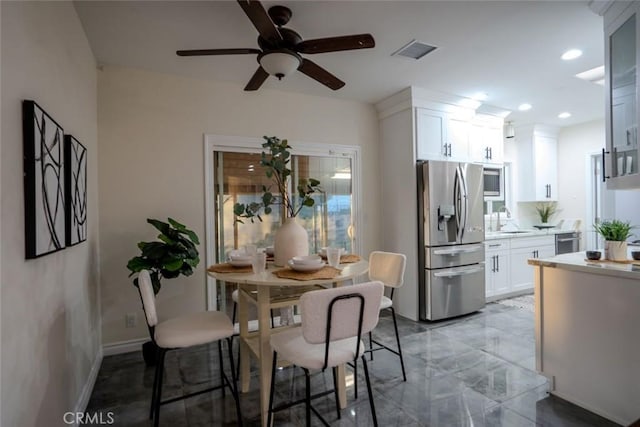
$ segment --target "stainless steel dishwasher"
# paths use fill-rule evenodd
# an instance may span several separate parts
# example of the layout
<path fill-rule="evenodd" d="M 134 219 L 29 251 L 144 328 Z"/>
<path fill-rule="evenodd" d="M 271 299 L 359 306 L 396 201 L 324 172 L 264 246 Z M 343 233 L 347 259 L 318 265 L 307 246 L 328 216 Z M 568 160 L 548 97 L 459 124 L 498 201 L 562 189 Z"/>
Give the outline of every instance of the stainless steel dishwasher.
<path fill-rule="evenodd" d="M 556 255 L 568 253 L 579 252 L 579 245 L 581 236 L 581 232 L 567 232 L 565 233 L 560 233 L 556 234 L 555 241 L 555 251 Z"/>

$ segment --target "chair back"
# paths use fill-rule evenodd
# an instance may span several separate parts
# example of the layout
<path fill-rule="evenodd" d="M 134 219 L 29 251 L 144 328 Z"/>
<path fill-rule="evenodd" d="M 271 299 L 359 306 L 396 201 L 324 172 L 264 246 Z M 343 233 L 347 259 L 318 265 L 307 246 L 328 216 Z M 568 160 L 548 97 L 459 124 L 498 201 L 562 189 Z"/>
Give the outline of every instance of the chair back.
<path fill-rule="evenodd" d="M 379 251 L 375 251 L 370 253 L 369 262 L 369 279 L 373 281 L 379 281 L 383 282 L 385 286 L 396 288 L 402 286 L 406 264 L 406 256 L 403 254 Z"/>
<path fill-rule="evenodd" d="M 155 327 L 158 321 L 155 303 L 155 296 L 149 271 L 147 270 L 141 270 L 138 275 L 138 288 L 142 301 L 147 323 L 150 329 L 151 328 Z"/>
<path fill-rule="evenodd" d="M 302 331 L 304 339 L 311 344 L 317 344 L 359 336 L 374 329 L 378 322 L 380 302 L 384 291 L 384 286 L 379 280 L 350 286 L 307 292 L 302 295 L 300 302 L 302 325 Z"/>

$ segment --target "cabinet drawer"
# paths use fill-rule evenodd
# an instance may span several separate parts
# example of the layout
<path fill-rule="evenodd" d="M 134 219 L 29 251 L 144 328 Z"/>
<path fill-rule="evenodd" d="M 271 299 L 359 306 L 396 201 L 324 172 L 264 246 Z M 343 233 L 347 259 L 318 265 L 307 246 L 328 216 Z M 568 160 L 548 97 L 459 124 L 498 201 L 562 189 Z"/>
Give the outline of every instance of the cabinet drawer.
<path fill-rule="evenodd" d="M 548 235 L 550 236 L 531 237 L 513 238 L 511 241 L 511 248 L 514 249 L 532 247 L 551 246 L 555 245 L 555 235 Z"/>
<path fill-rule="evenodd" d="M 485 241 L 485 252 L 499 251 L 504 250 L 508 250 L 510 247 L 510 243 L 509 239 L 499 239 L 501 240 L 497 240 Z"/>

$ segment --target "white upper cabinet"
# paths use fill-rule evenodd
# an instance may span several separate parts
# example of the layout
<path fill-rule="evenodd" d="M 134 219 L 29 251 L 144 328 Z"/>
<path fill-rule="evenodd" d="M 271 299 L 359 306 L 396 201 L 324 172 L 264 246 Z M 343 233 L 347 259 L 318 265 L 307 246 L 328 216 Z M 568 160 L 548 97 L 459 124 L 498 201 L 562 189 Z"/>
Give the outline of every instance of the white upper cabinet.
<path fill-rule="evenodd" d="M 516 130 L 516 141 L 518 176 L 518 201 L 524 202 L 529 201 L 557 201 L 558 196 L 557 191 L 558 186 L 557 177 L 557 129 L 546 126 L 537 125 L 521 127 Z"/>
<path fill-rule="evenodd" d="M 448 159 L 448 150 L 447 113 L 421 108 L 416 108 L 416 156 L 418 160 L 443 160 Z"/>
<path fill-rule="evenodd" d="M 638 129 L 638 69 L 640 38 L 638 11 L 640 7 L 639 2 L 614 2 L 604 14 L 605 30 L 605 64 L 607 103 L 606 122 L 606 140 L 605 171 L 603 175 L 607 180 L 607 188 L 612 189 L 625 189 L 640 188 L 639 160 Z"/>
<path fill-rule="evenodd" d="M 470 124 L 468 119 L 462 118 L 450 113 L 423 108 L 416 108 L 416 151 L 418 160 L 439 160 L 460 161 L 464 162 L 469 161 L 469 134 Z"/>
<path fill-rule="evenodd" d="M 504 161 L 503 120 L 496 117 L 492 117 L 483 115 L 478 115 L 471 121 L 471 126 L 469 140 L 469 151 L 471 155 L 471 161 L 479 163 L 502 165 Z"/>

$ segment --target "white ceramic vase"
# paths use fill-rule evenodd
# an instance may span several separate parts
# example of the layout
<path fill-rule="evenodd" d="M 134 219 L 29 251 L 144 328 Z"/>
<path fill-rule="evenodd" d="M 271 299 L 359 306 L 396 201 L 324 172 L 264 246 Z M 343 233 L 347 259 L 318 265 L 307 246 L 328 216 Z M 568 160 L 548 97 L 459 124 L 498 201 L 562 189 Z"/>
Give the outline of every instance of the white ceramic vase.
<path fill-rule="evenodd" d="M 605 241 L 605 258 L 609 260 L 620 261 L 627 260 L 627 241 Z"/>
<path fill-rule="evenodd" d="M 296 218 L 287 218 L 285 222 L 275 233 L 274 246 L 274 262 L 276 266 L 285 266 L 288 260 L 295 256 L 305 256 L 309 254 L 308 234 L 306 230 L 297 222 Z"/>

